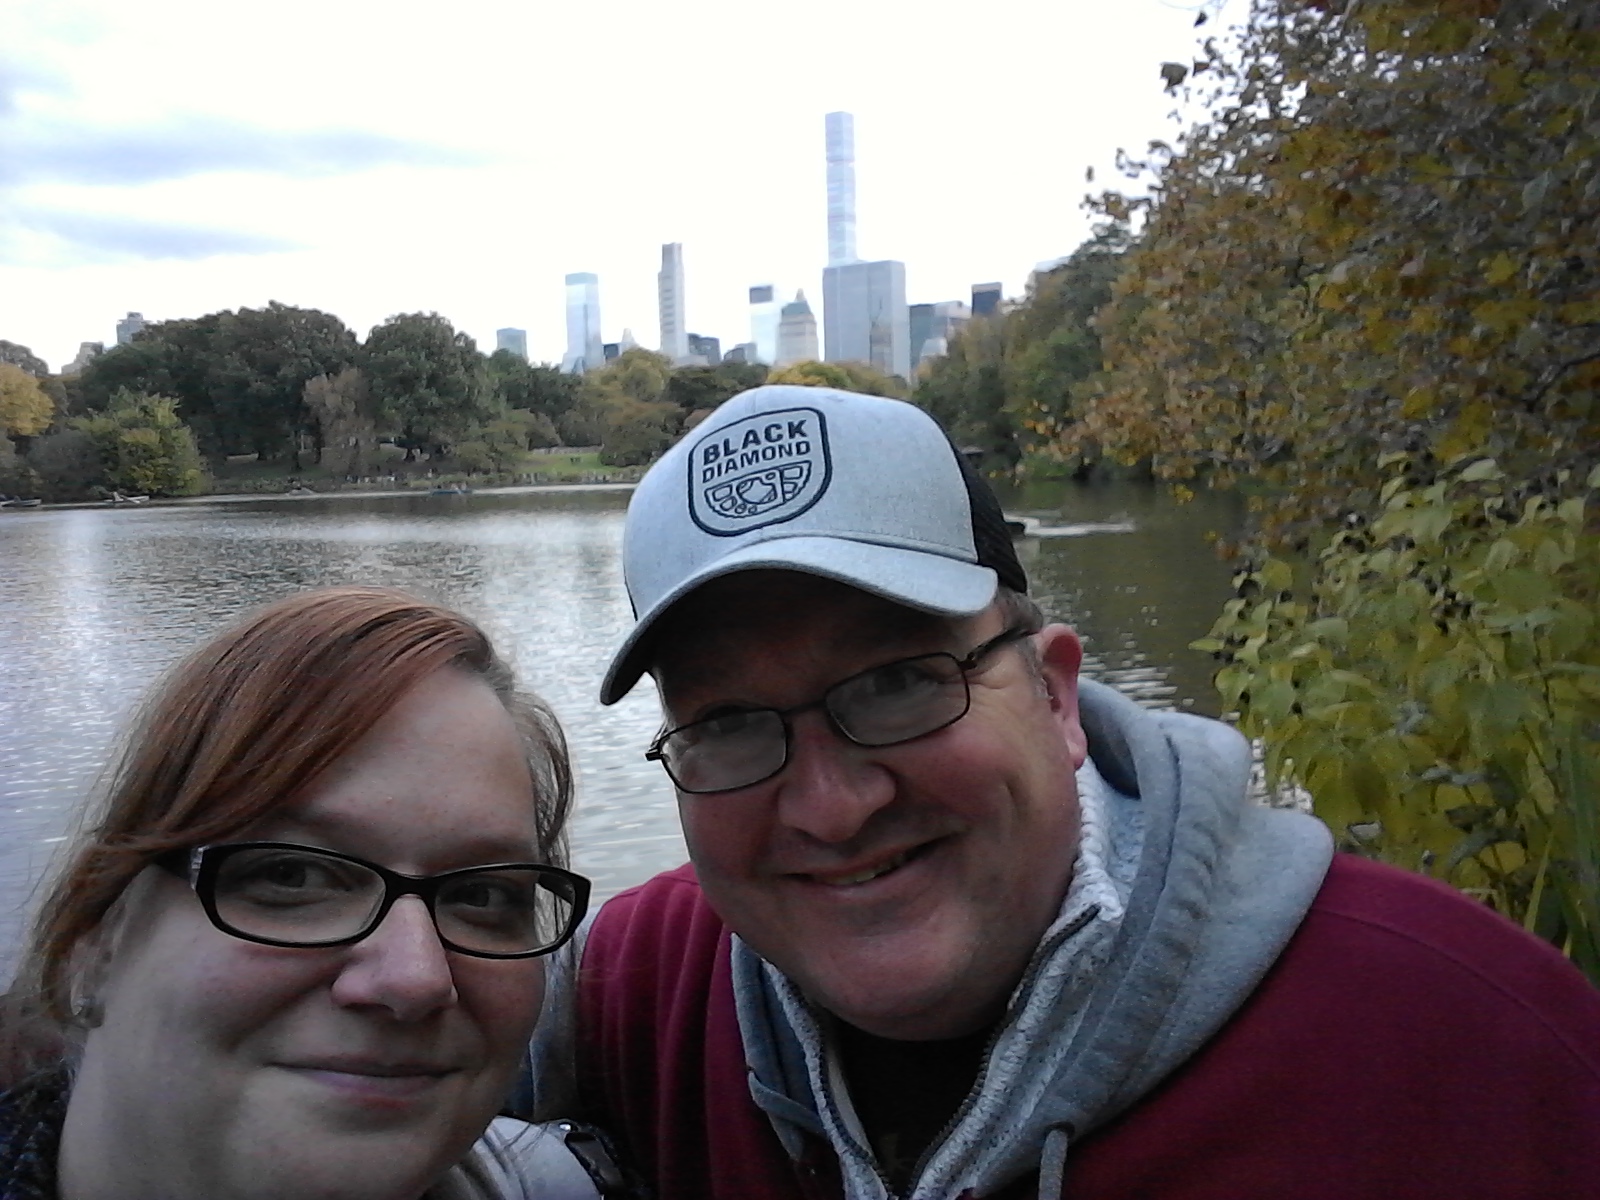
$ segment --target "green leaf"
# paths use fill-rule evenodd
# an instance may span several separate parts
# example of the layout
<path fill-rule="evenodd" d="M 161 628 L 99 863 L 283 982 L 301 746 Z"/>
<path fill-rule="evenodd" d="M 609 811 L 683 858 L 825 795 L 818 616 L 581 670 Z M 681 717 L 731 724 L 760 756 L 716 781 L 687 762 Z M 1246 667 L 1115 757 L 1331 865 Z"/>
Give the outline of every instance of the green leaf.
<path fill-rule="evenodd" d="M 1491 458 L 1484 458 L 1473 462 L 1461 472 L 1460 477 L 1464 482 L 1477 482 L 1486 480 L 1503 478 L 1503 473 L 1495 460 Z"/>

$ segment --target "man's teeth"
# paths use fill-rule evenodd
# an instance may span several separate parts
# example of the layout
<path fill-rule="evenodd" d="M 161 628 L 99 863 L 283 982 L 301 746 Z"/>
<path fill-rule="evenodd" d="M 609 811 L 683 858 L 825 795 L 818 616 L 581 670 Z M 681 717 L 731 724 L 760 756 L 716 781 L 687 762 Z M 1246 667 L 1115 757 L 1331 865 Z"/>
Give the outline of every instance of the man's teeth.
<path fill-rule="evenodd" d="M 895 869 L 907 861 L 911 853 L 907 851 L 898 854 L 868 869 L 848 875 L 816 876 L 818 881 L 831 886 L 839 887 L 855 885 L 869 881 Z"/>

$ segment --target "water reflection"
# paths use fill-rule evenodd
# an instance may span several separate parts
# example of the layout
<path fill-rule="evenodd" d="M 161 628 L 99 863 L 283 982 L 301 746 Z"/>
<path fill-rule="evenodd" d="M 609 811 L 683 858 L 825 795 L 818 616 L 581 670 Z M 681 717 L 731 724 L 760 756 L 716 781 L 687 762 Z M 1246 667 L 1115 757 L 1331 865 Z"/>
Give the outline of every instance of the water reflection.
<path fill-rule="evenodd" d="M 29 899 L 78 799 L 94 785 L 124 717 L 153 680 L 196 643 L 254 607 L 305 587 L 345 582 L 397 585 L 459 608 L 486 626 L 525 680 L 551 703 L 567 728 L 579 774 L 580 802 L 573 826 L 574 857 L 603 897 L 683 858 L 673 801 L 663 775 L 640 754 L 659 724 L 655 698 L 648 684 L 608 710 L 594 700 L 604 662 L 632 621 L 618 566 L 626 492 L 590 489 L 444 497 L 412 496 L 192 503 L 157 508 L 6 513 L 0 521 L 0 978 L 4 977 Z M 1023 538 L 1018 549 L 1046 609 L 1077 625 L 1089 651 L 1085 668 L 1147 703 L 1210 709 L 1208 663 L 1186 644 L 1204 633 L 1227 591 L 1227 573 L 1203 545 L 1206 530 L 1231 528 L 1232 510 L 1214 500 L 1179 509 L 1157 491 L 1126 486 L 1008 495 L 1007 507 L 1037 518 L 1046 535 Z"/>

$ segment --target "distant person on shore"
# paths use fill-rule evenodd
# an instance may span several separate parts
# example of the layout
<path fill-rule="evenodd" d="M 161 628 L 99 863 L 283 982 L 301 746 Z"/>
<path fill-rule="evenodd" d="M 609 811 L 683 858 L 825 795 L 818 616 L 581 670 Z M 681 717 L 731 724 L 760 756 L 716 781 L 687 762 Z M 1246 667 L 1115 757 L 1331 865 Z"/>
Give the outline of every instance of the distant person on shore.
<path fill-rule="evenodd" d="M 270 606 L 212 641 L 182 663 L 144 708 L 102 812 L 94 814 L 47 895 L 0 1028 L 0 1195 L 9 1200 L 174 1200 L 594 1197 L 589 1171 L 568 1149 L 567 1129 L 496 1120 L 542 1003 L 545 955 L 566 941 L 585 911 L 589 883 L 563 866 L 571 778 L 563 737 L 550 712 L 517 687 L 482 632 L 456 613 L 387 589 L 344 587 L 304 593 Z"/>
<path fill-rule="evenodd" d="M 1027 1198 L 1211 1200 L 1600 1197 L 1600 994 L 1553 949 L 1467 897 L 1422 877 L 1335 852 L 1328 829 L 1311 817 L 1249 801 L 1250 747 L 1231 727 L 1196 716 L 1148 710 L 1081 675 L 1079 639 L 1036 607 L 995 499 L 930 417 L 907 403 L 822 389 L 766 386 L 728 401 L 650 469 L 628 508 L 623 566 L 637 621 L 609 666 L 600 698 L 615 703 L 648 671 L 664 697 L 664 728 L 648 751 L 674 780 L 691 863 L 615 897 L 557 958 L 536 1048 L 535 1088 L 616 1130 L 663 1200 Z"/>

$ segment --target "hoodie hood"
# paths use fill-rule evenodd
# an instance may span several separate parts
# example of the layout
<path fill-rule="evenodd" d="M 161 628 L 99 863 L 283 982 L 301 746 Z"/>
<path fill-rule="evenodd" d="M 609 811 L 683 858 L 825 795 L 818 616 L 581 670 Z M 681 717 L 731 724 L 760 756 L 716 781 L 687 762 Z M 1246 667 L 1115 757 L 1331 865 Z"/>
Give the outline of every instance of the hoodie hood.
<path fill-rule="evenodd" d="M 1321 886 L 1334 849 L 1326 827 L 1305 814 L 1263 807 L 1247 799 L 1252 755 L 1244 738 L 1223 723 L 1189 715 L 1145 710 L 1105 685 L 1082 680 L 1079 704 L 1091 754 L 1078 778 L 1084 821 L 1074 874 L 1061 909 L 1012 995 L 974 1087 L 940 1142 L 927 1151 L 908 1195 L 913 1199 L 991 1193 L 1037 1170 L 1041 1197 L 1059 1197 L 1069 1145 L 1128 1108 L 1186 1060 L 1243 1004 L 1293 934 Z M 791 1155 L 799 1157 L 805 1134 L 827 1138 L 835 1147 L 850 1200 L 890 1195 L 848 1102 L 828 1033 L 830 1018 L 813 1010 L 788 980 L 735 938 L 733 953 L 734 986 L 753 1094 Z"/>

